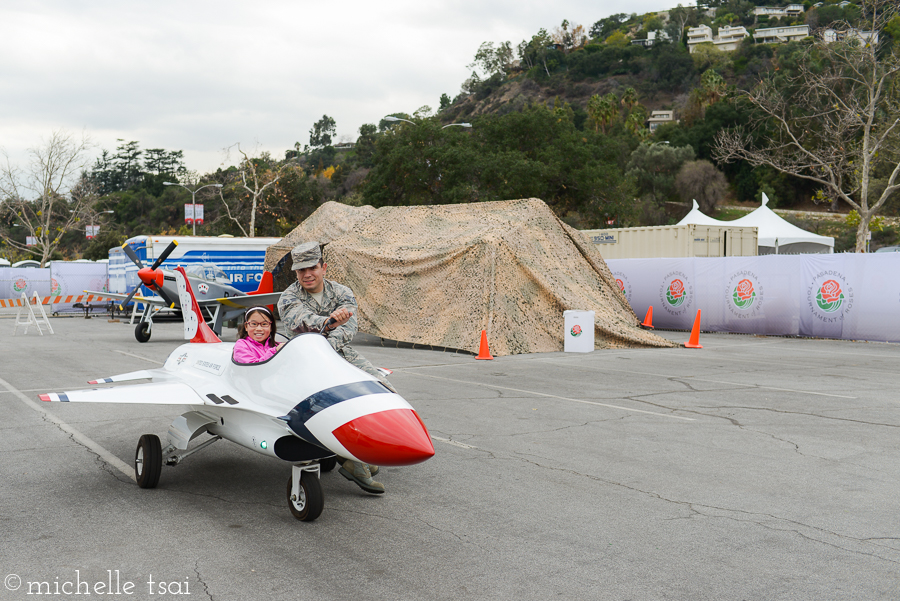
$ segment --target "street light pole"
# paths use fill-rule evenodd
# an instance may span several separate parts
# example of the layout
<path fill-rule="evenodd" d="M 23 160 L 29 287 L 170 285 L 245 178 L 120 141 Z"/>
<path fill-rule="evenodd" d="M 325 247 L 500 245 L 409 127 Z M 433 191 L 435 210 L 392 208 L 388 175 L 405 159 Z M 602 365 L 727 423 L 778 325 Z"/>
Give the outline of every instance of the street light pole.
<path fill-rule="evenodd" d="M 419 125 L 413 121 L 392 116 L 387 116 L 383 118 L 385 121 L 394 122 L 401 121 L 413 124 L 414 125 Z M 471 123 L 453 123 L 444 126 L 440 129 L 443 129 L 453 126 L 459 126 L 465 128 L 470 128 L 472 127 Z"/>
<path fill-rule="evenodd" d="M 178 183 L 168 182 L 163 182 L 163 185 L 167 186 L 171 186 L 173 185 L 182 187 L 192 193 L 192 213 L 193 217 L 192 222 L 192 235 L 196 236 L 196 207 L 195 196 L 197 192 L 207 187 L 215 187 L 220 188 L 224 186 L 221 184 L 209 184 L 192 191 L 189 187 Z"/>
<path fill-rule="evenodd" d="M 392 116 L 387 116 L 383 118 L 386 121 L 393 122 L 402 121 L 413 124 L 413 125 L 417 125 L 418 124 L 410 120 L 399 118 Z"/>

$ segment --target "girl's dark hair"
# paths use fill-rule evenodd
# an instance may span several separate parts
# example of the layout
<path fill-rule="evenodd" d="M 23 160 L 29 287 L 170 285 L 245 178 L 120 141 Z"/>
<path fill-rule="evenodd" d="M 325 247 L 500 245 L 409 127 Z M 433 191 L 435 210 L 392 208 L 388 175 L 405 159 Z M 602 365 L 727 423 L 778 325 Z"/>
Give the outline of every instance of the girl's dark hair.
<path fill-rule="evenodd" d="M 274 347 L 276 346 L 275 337 L 276 331 L 274 314 L 265 307 L 258 306 L 247 309 L 244 315 L 243 322 L 240 327 L 239 332 L 239 339 L 245 338 L 249 337 L 247 330 L 246 325 L 250 317 L 253 313 L 261 313 L 271 324 L 269 336 L 263 344 L 266 346 Z"/>

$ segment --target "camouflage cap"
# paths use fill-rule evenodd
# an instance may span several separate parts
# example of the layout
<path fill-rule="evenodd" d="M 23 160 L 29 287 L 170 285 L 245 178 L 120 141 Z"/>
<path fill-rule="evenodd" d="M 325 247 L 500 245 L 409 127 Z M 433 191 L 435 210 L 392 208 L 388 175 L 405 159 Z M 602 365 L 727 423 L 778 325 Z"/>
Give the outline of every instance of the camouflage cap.
<path fill-rule="evenodd" d="M 306 242 L 295 247 L 291 252 L 291 256 L 293 263 L 292 270 L 298 270 L 314 266 L 322 259 L 321 249 L 318 242 Z"/>

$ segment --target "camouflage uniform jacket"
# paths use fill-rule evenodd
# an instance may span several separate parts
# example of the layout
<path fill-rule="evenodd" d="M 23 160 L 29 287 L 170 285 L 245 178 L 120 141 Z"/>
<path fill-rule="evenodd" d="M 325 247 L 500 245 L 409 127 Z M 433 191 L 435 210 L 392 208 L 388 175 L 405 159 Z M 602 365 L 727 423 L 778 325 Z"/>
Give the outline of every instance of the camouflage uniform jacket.
<path fill-rule="evenodd" d="M 278 303 L 278 310 L 285 328 L 290 336 L 301 333 L 321 330 L 331 313 L 341 307 L 352 313 L 348 322 L 326 333 L 328 341 L 338 354 L 355 366 L 383 380 L 382 374 L 375 369 L 370 362 L 357 353 L 349 344 L 358 331 L 357 313 L 358 309 L 355 297 L 350 288 L 330 280 L 324 279 L 324 296 L 321 304 L 296 282 L 288 287 L 282 294 Z"/>

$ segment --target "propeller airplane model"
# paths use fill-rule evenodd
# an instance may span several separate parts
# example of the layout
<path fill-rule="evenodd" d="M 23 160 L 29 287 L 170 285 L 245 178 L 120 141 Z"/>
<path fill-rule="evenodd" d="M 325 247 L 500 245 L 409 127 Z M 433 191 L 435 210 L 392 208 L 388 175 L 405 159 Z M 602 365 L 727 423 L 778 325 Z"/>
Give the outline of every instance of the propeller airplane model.
<path fill-rule="evenodd" d="M 199 306 L 212 314 L 211 327 L 217 336 L 221 334 L 223 322 L 242 316 L 245 309 L 254 306 L 262 306 L 276 304 L 281 294 L 273 291 L 273 280 L 271 272 L 263 272 L 263 277 L 256 291 L 245 293 L 232 286 L 225 274 L 212 265 L 200 264 L 188 269 L 193 273 L 189 277 L 200 296 L 197 300 Z M 142 343 L 150 339 L 154 313 L 163 308 L 172 308 L 176 306 L 178 294 L 175 284 L 175 276 L 173 271 L 159 268 L 177 246 L 177 242 L 173 240 L 150 267 L 145 267 L 133 249 L 127 243 L 122 246 L 123 251 L 138 268 L 138 277 L 143 285 L 155 292 L 158 296 L 137 296 L 140 284 L 128 295 L 85 290 L 89 294 L 100 294 L 105 297 L 115 298 L 123 301 L 118 305 L 121 310 L 134 299 L 143 304 L 144 308 L 135 330 L 135 338 Z"/>
<path fill-rule="evenodd" d="M 191 341 L 172 352 L 162 368 L 127 373 L 88 382 L 98 384 L 150 379 L 149 383 L 38 395 L 42 401 L 132 403 L 188 406 L 189 410 L 176 418 L 168 428 L 166 447 L 155 434 L 143 434 L 137 445 L 134 462 L 136 482 L 142 488 L 156 488 L 164 464 L 172 466 L 223 437 L 258 453 L 293 464 L 287 486 L 287 502 L 292 515 L 303 522 L 317 519 L 325 506 L 319 471 L 331 471 L 338 457 L 381 466 L 405 466 L 423 462 L 435 454 L 427 428 L 410 404 L 376 378 L 351 365 L 334 351 L 324 336 L 314 332 L 301 334 L 286 342 L 273 357 L 260 363 L 240 364 L 231 359 L 234 343 L 222 342 L 204 321 L 183 267 L 175 269 L 177 296 L 183 313 L 185 338 Z M 190 441 L 205 433 L 212 436 L 188 450 Z"/>

